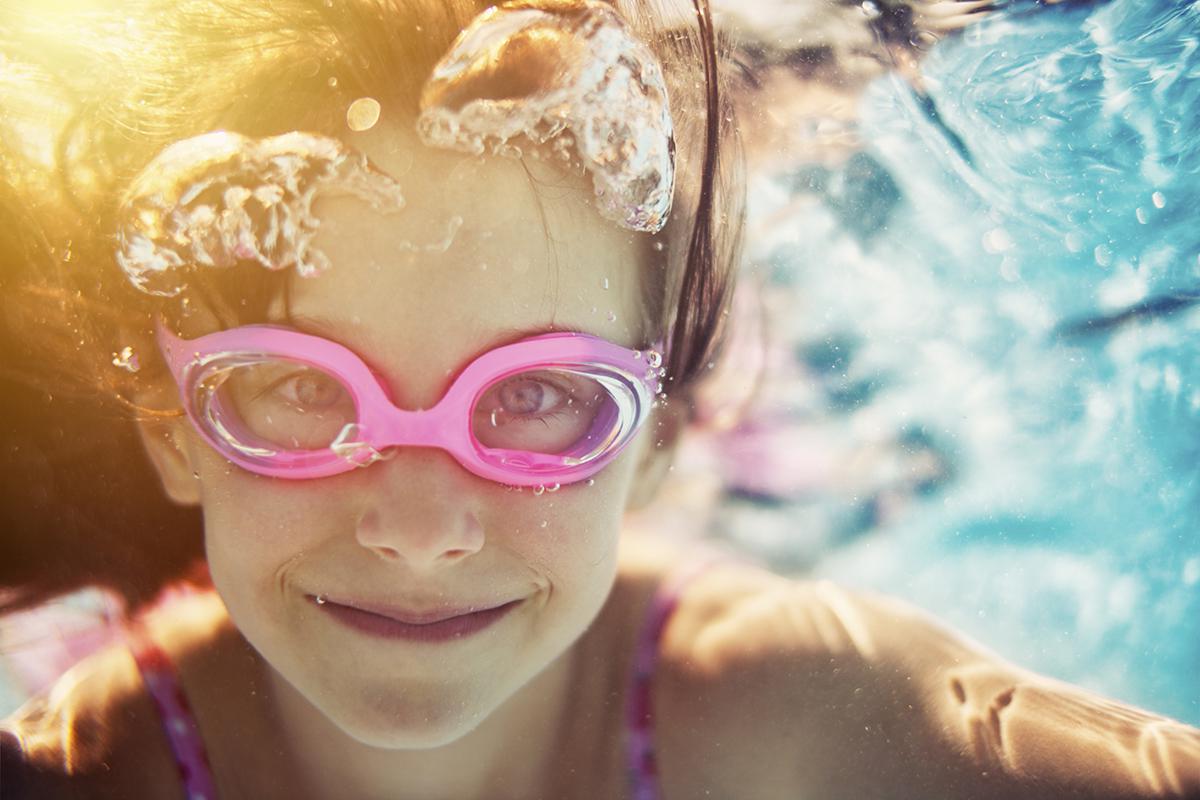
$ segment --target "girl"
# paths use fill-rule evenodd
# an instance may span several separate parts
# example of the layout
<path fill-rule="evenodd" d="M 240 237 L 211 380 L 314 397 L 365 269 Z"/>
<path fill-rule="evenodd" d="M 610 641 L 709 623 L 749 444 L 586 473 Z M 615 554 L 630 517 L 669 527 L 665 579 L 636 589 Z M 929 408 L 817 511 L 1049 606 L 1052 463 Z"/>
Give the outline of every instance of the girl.
<path fill-rule="evenodd" d="M 56 534 L 82 552 L 77 571 L 8 559 L 11 608 L 90 578 L 136 587 L 118 553 L 174 543 L 142 571 L 141 587 L 180 573 L 200 522 L 208 590 L 136 619 L 128 642 L 84 661 L 4 723 L 2 783 L 5 797 L 855 797 L 1179 797 L 1200 795 L 1200 732 L 1019 670 L 903 605 L 824 584 L 794 583 L 737 560 L 621 533 L 623 513 L 649 500 L 720 338 L 740 222 L 736 161 L 708 8 L 665 10 L 581 0 L 484 4 L 409 2 L 146 3 L 50 20 L 5 12 L 6 324 L 42 354 L 41 363 L 6 360 L 11 375 L 96 369 L 124 406 L 166 498 L 192 514 L 172 517 L 130 484 L 103 488 L 130 524 L 88 530 L 87 511 Z M 105 442 L 111 422 L 80 435 Z"/>

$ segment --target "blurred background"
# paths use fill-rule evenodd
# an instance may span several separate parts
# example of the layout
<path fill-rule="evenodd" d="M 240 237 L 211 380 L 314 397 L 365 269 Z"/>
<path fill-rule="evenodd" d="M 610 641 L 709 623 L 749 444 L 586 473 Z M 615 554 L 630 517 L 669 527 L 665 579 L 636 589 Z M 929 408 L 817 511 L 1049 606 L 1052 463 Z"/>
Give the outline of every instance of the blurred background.
<path fill-rule="evenodd" d="M 789 574 L 824 577 L 905 597 L 1006 657 L 1035 670 L 1200 726 L 1200 371 L 1200 3 L 1180 0 L 961 1 L 723 0 L 716 18 L 737 59 L 736 82 L 750 173 L 747 254 L 730 347 L 698 409 L 699 423 L 686 439 L 660 503 L 630 521 L 633 527 L 730 542 Z M 119 601 L 93 590 L 0 621 L 0 715 L 113 634 Z"/>

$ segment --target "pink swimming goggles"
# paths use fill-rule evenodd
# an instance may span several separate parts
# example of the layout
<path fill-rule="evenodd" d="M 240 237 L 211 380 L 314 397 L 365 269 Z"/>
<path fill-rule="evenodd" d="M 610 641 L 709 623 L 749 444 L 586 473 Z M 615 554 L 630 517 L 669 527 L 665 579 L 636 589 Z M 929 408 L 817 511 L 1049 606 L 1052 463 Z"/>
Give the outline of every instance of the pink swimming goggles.
<path fill-rule="evenodd" d="M 256 474 L 291 479 L 320 478 L 371 465 L 396 446 L 433 447 L 448 451 L 464 468 L 481 477 L 514 486 L 566 484 L 590 478 L 616 457 L 644 424 L 665 373 L 658 352 L 632 350 L 588 334 L 556 333 L 536 336 L 485 352 L 466 366 L 433 409 L 410 411 L 393 405 L 380 378 L 351 350 L 328 339 L 273 325 L 251 325 L 220 331 L 191 340 L 183 340 L 159 324 L 158 342 L 178 386 L 185 409 L 200 434 L 228 460 Z"/>

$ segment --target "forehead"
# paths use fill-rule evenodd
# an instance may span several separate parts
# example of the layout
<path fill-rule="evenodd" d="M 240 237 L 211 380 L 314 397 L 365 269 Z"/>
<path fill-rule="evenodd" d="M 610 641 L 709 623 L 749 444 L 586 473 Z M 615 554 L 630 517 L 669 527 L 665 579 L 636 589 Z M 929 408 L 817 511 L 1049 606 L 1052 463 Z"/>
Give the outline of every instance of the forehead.
<path fill-rule="evenodd" d="M 476 354 L 485 343 L 526 330 L 548 327 L 586 331 L 631 347 L 643 347 L 648 331 L 642 304 L 642 271 L 648 261 L 648 235 L 622 229 L 597 213 L 590 184 L 583 176 L 567 175 L 533 159 L 483 158 L 427 148 L 405 130 L 383 126 L 347 140 L 398 182 L 405 199 L 404 209 L 382 213 L 358 198 L 333 194 L 319 197 L 313 209 L 321 223 L 314 243 L 329 259 L 331 268 L 316 278 L 293 278 L 289 301 L 290 314 L 299 321 L 319 319 L 325 333 L 410 375 L 422 365 L 440 374 Z"/>

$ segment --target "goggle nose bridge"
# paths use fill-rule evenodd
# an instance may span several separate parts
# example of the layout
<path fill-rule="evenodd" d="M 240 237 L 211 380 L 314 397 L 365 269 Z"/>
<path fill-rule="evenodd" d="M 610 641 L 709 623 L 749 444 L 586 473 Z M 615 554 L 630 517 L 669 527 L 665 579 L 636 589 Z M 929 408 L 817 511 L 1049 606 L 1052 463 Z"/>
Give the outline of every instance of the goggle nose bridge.
<path fill-rule="evenodd" d="M 470 446 L 470 424 L 469 413 L 464 421 L 459 404 L 446 402 L 452 398 L 448 395 L 431 409 L 405 410 L 389 404 L 387 410 L 376 420 L 364 422 L 366 442 L 381 452 L 391 448 L 412 447 L 427 447 L 445 450 L 454 455 L 466 455 L 463 449 Z"/>

